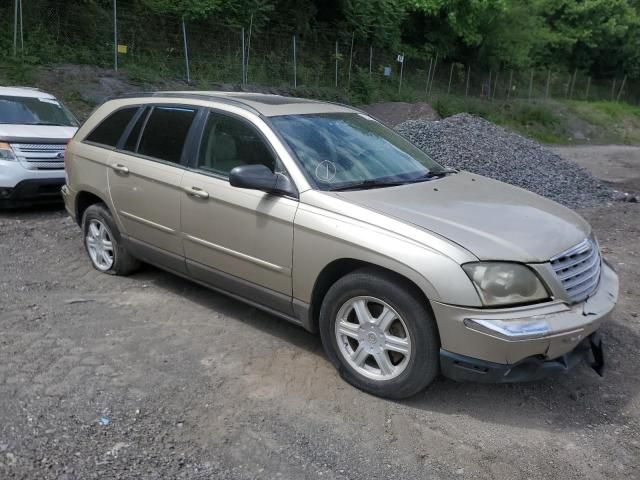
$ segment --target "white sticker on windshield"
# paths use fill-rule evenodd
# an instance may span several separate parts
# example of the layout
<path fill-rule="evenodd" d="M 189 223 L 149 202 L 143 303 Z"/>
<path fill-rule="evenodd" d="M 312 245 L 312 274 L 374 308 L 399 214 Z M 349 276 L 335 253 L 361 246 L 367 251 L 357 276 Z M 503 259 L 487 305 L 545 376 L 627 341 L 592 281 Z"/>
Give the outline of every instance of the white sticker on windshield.
<path fill-rule="evenodd" d="M 330 181 L 335 177 L 336 173 L 336 167 L 334 163 L 326 160 L 317 165 L 315 172 L 315 176 L 320 180 L 325 182 Z"/>
<path fill-rule="evenodd" d="M 39 101 L 45 103 L 54 104 L 52 105 L 60 106 L 60 104 L 58 100 L 49 98 L 38 98 Z"/>

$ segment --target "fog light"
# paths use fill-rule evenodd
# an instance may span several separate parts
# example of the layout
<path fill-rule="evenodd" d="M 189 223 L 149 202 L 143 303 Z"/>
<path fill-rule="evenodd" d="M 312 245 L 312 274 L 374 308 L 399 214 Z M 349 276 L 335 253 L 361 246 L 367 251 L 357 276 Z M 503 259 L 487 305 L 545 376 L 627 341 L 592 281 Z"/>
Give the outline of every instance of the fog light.
<path fill-rule="evenodd" d="M 12 192 L 12 189 L 6 188 L 0 188 L 0 198 L 6 198 L 10 196 Z"/>

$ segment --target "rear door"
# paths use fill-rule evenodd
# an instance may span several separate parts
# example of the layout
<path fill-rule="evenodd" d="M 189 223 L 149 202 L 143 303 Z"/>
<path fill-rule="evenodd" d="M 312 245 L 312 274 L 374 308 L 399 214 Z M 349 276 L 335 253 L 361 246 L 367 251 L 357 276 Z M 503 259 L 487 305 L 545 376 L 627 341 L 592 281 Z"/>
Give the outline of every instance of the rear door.
<path fill-rule="evenodd" d="M 181 220 L 188 271 L 192 276 L 213 285 L 288 314 L 291 310 L 293 233 L 293 222 L 298 203 L 297 199 L 251 190 L 232 187 L 228 180 L 229 173 L 235 166 L 261 163 L 276 171 L 286 173 L 268 142 L 254 125 L 241 117 L 218 111 L 210 111 L 204 125 L 200 146 L 190 169 L 183 175 L 182 184 Z"/>
<path fill-rule="evenodd" d="M 180 230 L 181 181 L 185 171 L 186 146 L 198 112 L 197 107 L 166 104 L 145 106 L 130 125 L 128 134 L 121 141 L 120 148 L 113 152 L 109 159 L 108 181 L 110 194 L 120 222 L 135 254 L 152 263 L 159 263 L 178 272 L 185 272 L 183 251 Z"/>

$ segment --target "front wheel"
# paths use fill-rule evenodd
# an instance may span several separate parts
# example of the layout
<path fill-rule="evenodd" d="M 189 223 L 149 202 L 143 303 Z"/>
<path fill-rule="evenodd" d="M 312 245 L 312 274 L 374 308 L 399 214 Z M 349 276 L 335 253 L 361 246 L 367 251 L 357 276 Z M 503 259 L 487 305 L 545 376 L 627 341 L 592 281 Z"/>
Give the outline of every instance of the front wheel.
<path fill-rule="evenodd" d="M 350 274 L 337 281 L 327 292 L 320 311 L 320 331 L 325 351 L 344 379 L 361 390 L 383 397 L 397 399 L 409 397 L 421 391 L 435 379 L 439 372 L 439 339 L 436 325 L 425 299 L 399 278 L 394 275 L 370 269 L 363 269 Z"/>
<path fill-rule="evenodd" d="M 83 215 L 82 226 L 85 248 L 95 269 L 104 273 L 116 275 L 127 275 L 138 269 L 140 263 L 127 250 L 122 243 L 121 236 L 109 211 L 104 204 L 95 204 L 88 207 Z"/>

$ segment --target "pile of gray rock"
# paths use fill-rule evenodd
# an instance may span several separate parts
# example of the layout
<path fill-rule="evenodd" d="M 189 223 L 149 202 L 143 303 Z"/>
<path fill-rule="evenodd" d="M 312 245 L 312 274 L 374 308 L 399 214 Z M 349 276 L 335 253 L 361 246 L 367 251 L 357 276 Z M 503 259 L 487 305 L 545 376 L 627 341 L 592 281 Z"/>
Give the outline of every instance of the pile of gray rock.
<path fill-rule="evenodd" d="M 613 190 L 591 175 L 587 170 L 576 164 L 560 157 L 541 145 L 516 133 L 507 130 L 481 118 L 467 114 L 458 114 L 440 121 L 410 120 L 397 125 L 396 130 L 426 152 L 441 164 L 489 177 L 530 190 L 572 208 L 593 207 L 614 199 Z"/>

